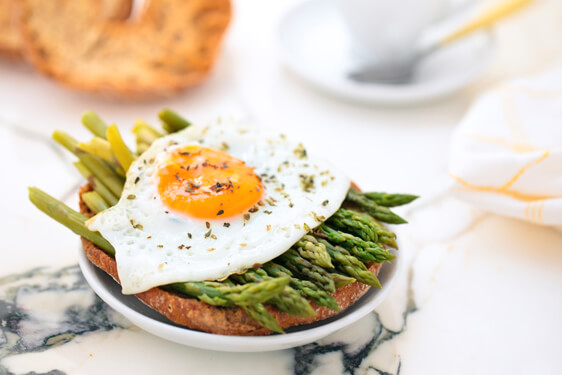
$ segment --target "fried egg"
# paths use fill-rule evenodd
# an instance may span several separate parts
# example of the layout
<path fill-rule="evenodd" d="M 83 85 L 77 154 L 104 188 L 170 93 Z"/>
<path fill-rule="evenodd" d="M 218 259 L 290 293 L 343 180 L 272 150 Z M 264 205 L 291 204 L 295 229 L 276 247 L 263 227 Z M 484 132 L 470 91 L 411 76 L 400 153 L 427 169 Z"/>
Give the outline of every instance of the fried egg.
<path fill-rule="evenodd" d="M 282 254 L 311 229 L 317 226 L 337 210 L 345 198 L 350 182 L 348 178 L 327 162 L 308 155 L 304 147 L 281 134 L 232 122 L 220 122 L 204 127 L 192 126 L 182 131 L 158 139 L 129 168 L 122 196 L 116 205 L 98 214 L 87 222 L 87 228 L 99 232 L 115 247 L 118 272 L 124 294 L 132 294 L 174 282 L 219 280 L 266 262 Z"/>

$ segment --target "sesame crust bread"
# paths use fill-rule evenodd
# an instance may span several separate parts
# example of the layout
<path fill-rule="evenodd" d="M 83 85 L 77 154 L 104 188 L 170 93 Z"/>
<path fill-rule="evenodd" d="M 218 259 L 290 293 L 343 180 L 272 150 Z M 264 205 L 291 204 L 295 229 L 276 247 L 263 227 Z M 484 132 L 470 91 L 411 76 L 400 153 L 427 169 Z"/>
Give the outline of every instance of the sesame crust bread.
<path fill-rule="evenodd" d="M 261 326 L 246 314 L 242 309 L 235 307 L 228 308 L 212 306 L 193 298 L 186 298 L 174 293 L 158 288 L 153 288 L 147 291 L 136 294 L 137 298 L 151 308 L 157 311 L 175 323 L 194 329 L 216 334 L 244 336 L 257 336 L 271 334 L 270 330 Z M 283 329 L 303 324 L 308 324 L 331 317 L 339 313 L 322 306 L 311 304 L 317 315 L 310 317 L 303 317 L 293 316 L 280 311 L 272 306 L 266 306 L 268 311 Z M 100 268 L 119 282 L 119 278 L 115 259 L 107 254 L 85 238 L 81 238 L 82 244 L 87 257 L 96 267 Z M 333 294 L 342 312 L 362 297 L 371 287 L 360 282 L 356 282 L 338 289 Z M 89 217 L 93 215 L 81 198 L 82 194 L 92 190 L 89 184 L 81 188 L 79 206 L 82 213 Z M 372 263 L 368 269 L 375 274 L 378 274 L 382 264 Z"/>
<path fill-rule="evenodd" d="M 18 0 L 0 0 L 0 54 L 4 56 L 16 58 L 22 58 L 22 42 L 20 34 L 16 24 L 17 12 L 16 12 Z M 106 20 L 124 20 L 128 18 L 130 14 L 132 5 L 132 0 L 100 0 L 100 11 L 99 18 Z"/>
<path fill-rule="evenodd" d="M 106 96 L 136 99 L 169 96 L 202 81 L 209 73 L 217 54 L 222 37 L 231 18 L 230 0 L 148 0 L 138 19 L 121 22 L 100 19 L 100 0 L 18 0 L 17 22 L 23 38 L 23 51 L 34 67 L 65 85 L 76 89 L 99 93 Z"/>

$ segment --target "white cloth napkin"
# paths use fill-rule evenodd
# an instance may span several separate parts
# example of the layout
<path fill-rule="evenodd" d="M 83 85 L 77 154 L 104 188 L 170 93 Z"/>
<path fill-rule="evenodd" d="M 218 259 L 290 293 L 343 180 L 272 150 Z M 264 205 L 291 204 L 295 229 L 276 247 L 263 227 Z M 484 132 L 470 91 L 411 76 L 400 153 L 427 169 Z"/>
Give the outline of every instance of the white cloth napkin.
<path fill-rule="evenodd" d="M 544 225 L 562 226 L 562 64 L 554 69 L 530 78 L 512 81 L 493 91 L 487 93 L 477 100 L 456 129 L 452 139 L 450 165 L 450 175 L 454 182 L 452 190 L 456 196 L 486 210 Z"/>

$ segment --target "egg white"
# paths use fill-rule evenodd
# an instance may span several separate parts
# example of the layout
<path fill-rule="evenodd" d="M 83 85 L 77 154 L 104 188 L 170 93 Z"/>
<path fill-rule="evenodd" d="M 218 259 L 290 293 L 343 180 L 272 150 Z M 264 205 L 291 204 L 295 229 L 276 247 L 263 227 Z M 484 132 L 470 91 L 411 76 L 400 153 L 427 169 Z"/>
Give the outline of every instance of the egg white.
<path fill-rule="evenodd" d="M 303 146 L 278 133 L 224 121 L 205 127 L 192 126 L 180 132 L 158 139 L 130 167 L 122 196 L 117 205 L 98 214 L 87 222 L 88 229 L 101 233 L 115 248 L 118 272 L 124 294 L 140 293 L 153 287 L 176 282 L 218 280 L 271 260 L 287 250 L 312 228 L 333 214 L 343 202 L 350 184 L 349 179 L 327 162 L 307 156 Z M 230 218 L 210 220 L 198 219 L 172 210 L 163 204 L 157 190 L 157 167 L 169 157 L 174 148 L 187 145 L 198 145 L 224 151 L 255 169 L 255 173 L 261 177 L 265 190 L 257 212 L 251 213 L 249 219 L 242 214 Z"/>

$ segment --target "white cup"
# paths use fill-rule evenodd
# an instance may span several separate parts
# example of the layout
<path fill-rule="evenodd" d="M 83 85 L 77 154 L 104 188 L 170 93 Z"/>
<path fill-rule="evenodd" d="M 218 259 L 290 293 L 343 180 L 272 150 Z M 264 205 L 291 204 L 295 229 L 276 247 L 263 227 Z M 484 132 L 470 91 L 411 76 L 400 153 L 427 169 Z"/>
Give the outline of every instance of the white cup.
<path fill-rule="evenodd" d="M 390 64 L 412 58 L 414 54 L 422 33 L 447 11 L 450 7 L 450 0 L 334 0 L 348 30 L 351 38 L 353 56 L 363 64 Z"/>

